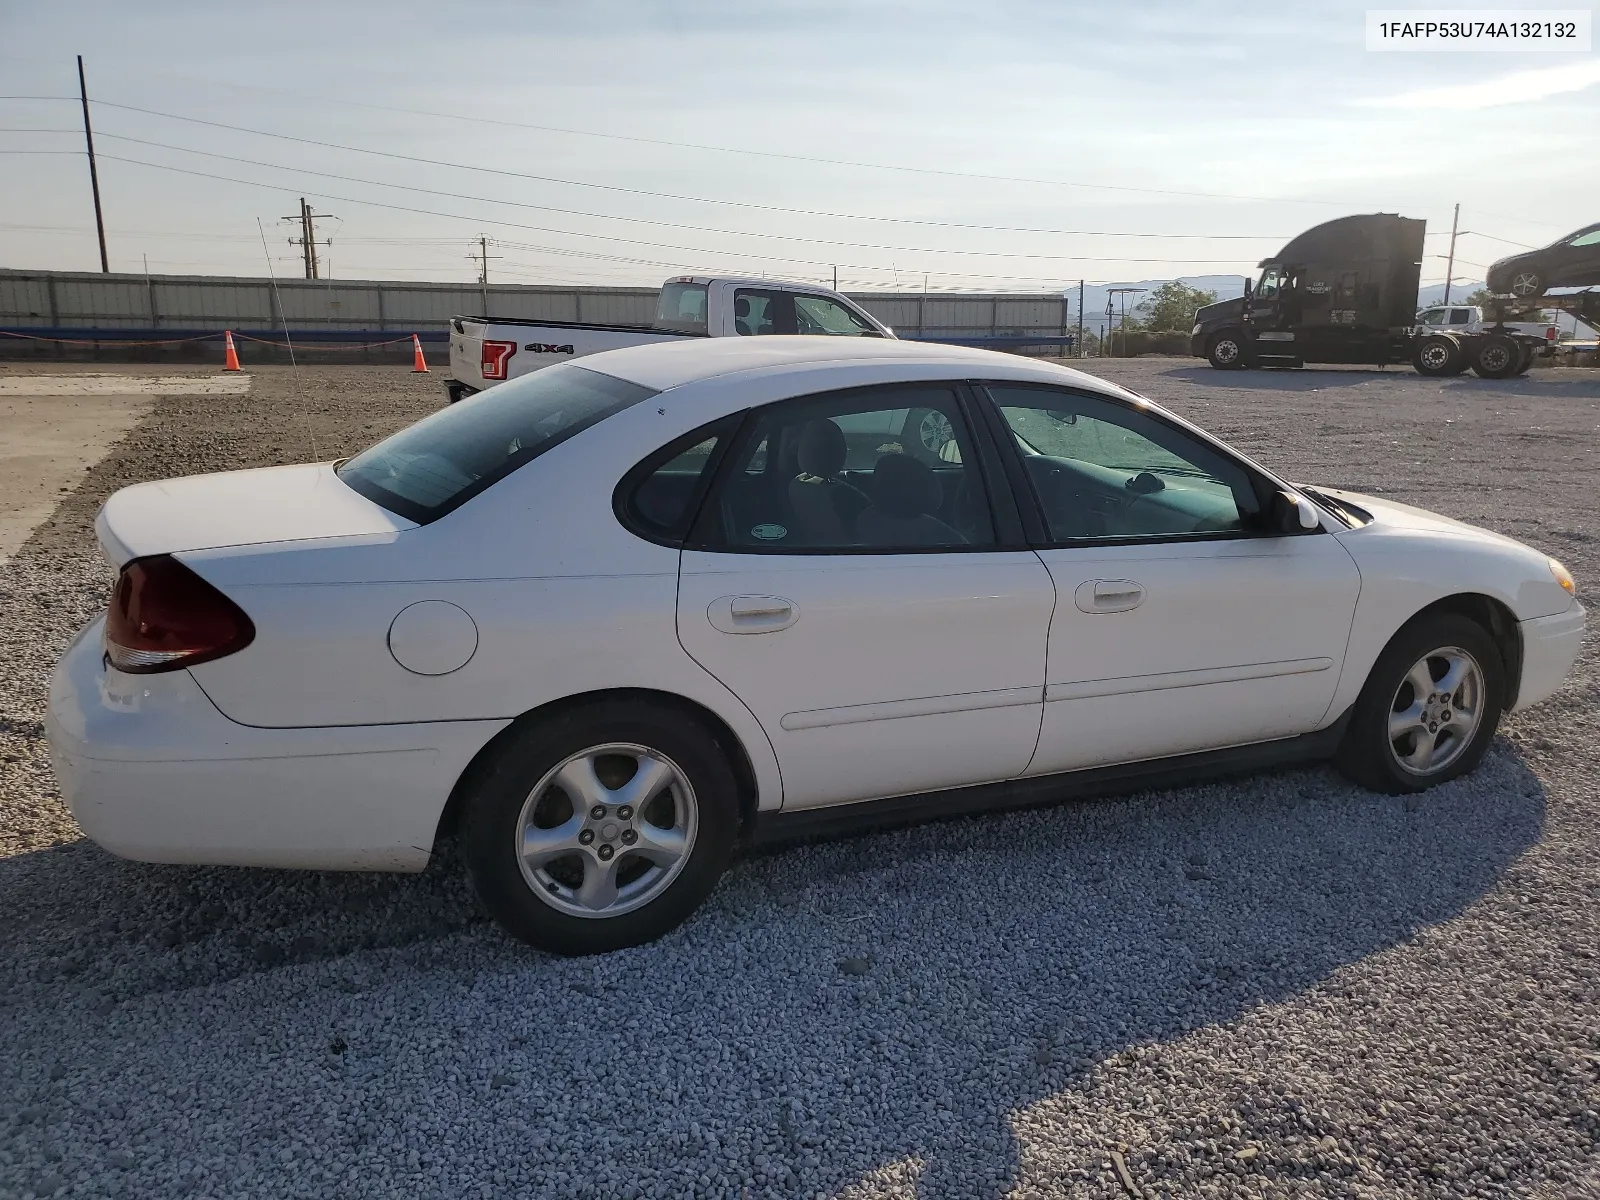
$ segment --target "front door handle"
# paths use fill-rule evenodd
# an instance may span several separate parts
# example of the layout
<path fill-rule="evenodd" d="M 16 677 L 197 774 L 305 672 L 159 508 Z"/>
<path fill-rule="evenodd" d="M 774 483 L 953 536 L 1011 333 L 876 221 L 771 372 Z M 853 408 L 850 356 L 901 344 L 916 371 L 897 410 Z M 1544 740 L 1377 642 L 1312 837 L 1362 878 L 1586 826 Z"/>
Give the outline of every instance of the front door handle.
<path fill-rule="evenodd" d="M 788 628 L 798 620 L 799 609 L 791 599 L 769 595 L 740 595 L 721 597 L 711 603 L 707 611 L 708 620 L 712 626 L 722 632 L 732 634 L 750 634 L 774 632 Z"/>
<path fill-rule="evenodd" d="M 1104 614 L 1128 611 L 1139 606 L 1145 598 L 1146 592 L 1142 585 L 1134 581 L 1122 579 L 1116 580 L 1097 579 L 1085 581 L 1075 590 L 1075 604 L 1083 612 L 1093 614 Z"/>

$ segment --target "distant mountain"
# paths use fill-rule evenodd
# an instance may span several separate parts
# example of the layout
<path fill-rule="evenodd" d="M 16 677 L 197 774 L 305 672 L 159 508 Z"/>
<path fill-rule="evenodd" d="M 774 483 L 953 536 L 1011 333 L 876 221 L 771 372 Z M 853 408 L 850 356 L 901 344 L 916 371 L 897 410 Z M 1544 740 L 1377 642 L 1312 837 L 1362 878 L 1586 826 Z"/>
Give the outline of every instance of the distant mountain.
<path fill-rule="evenodd" d="M 1426 307 L 1443 302 L 1445 288 L 1443 283 L 1422 286 L 1419 292 L 1419 307 Z M 1462 303 L 1474 292 L 1486 286 L 1483 281 L 1455 282 L 1450 287 L 1450 295 L 1453 302 Z"/>

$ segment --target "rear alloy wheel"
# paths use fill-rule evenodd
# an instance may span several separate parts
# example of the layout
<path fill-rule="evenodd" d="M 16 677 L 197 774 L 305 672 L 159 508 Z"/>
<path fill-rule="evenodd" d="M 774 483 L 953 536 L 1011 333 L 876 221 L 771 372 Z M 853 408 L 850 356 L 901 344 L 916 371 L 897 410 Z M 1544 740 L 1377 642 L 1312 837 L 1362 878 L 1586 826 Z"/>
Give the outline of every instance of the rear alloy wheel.
<path fill-rule="evenodd" d="M 1507 378 L 1515 374 L 1521 359 L 1521 348 L 1511 338 L 1501 334 L 1492 334 L 1484 337 L 1477 347 L 1472 366 L 1473 371 L 1481 378 L 1497 380 Z"/>
<path fill-rule="evenodd" d="M 587 706 L 526 729 L 501 751 L 469 799 L 462 844 L 473 881 L 486 907 L 509 932 L 544 949 L 567 955 L 601 952 L 654 940 L 682 922 L 712 889 L 730 859 L 739 816 L 733 775 L 714 739 L 693 719 L 672 709 L 618 702 Z"/>
<path fill-rule="evenodd" d="M 1419 620 L 1397 634 L 1376 663 L 1357 704 L 1336 761 L 1344 772 L 1369 789 L 1392 793 L 1421 791 L 1473 770 L 1488 748 L 1502 712 L 1505 672 L 1498 649 L 1485 630 L 1473 620 L 1457 613 Z"/>
<path fill-rule="evenodd" d="M 1443 377 L 1458 374 L 1465 366 L 1465 355 L 1460 345 L 1454 339 L 1439 335 L 1431 335 L 1420 339 L 1413 356 L 1413 364 L 1418 373 L 1431 377 Z"/>
<path fill-rule="evenodd" d="M 1245 365 L 1243 342 L 1241 336 L 1233 331 L 1225 331 L 1214 336 L 1210 341 L 1207 348 L 1207 359 L 1214 368 L 1223 370 L 1238 369 Z"/>
<path fill-rule="evenodd" d="M 1545 290 L 1545 284 L 1537 270 L 1520 270 L 1513 274 L 1510 284 L 1511 293 L 1520 297 L 1535 297 L 1543 294 Z"/>

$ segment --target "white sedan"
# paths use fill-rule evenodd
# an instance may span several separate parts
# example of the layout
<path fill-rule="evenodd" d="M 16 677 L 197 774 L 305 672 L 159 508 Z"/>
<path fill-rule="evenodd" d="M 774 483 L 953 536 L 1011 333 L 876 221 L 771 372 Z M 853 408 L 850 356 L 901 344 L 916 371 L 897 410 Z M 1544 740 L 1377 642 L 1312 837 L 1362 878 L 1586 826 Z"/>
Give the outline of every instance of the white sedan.
<path fill-rule="evenodd" d="M 1291 484 L 1133 392 L 1053 364 L 986 352 L 881 340 L 793 338 L 707 340 L 624 349 L 527 375 L 437 413 L 347 460 L 143 483 L 114 494 L 96 521 L 102 550 L 119 573 L 108 615 L 82 632 L 56 668 L 47 727 L 63 792 L 86 833 L 113 853 L 147 861 L 417 871 L 452 830 L 485 905 L 514 934 L 560 953 L 595 952 L 653 939 L 683 921 L 710 891 L 740 842 L 1323 758 L 1371 789 L 1415 792 L 1473 769 L 1505 712 L 1549 696 L 1575 662 L 1585 618 L 1563 566 L 1518 542 L 1392 501 Z"/>

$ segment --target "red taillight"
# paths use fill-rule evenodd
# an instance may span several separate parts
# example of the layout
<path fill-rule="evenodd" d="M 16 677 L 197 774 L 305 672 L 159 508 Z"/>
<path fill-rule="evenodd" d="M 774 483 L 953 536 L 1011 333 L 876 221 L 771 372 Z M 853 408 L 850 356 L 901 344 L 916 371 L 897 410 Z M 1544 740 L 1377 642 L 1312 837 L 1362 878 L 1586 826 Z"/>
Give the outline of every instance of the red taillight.
<path fill-rule="evenodd" d="M 105 650 L 114 668 L 128 673 L 152 673 L 177 669 L 225 656 L 248 645 L 256 634 L 251 620 L 234 602 L 179 561 L 165 554 L 133 560 L 124 566 L 115 584 L 105 628 Z"/>
<path fill-rule="evenodd" d="M 1555 342 L 1559 336 L 1557 327 L 1553 325 L 1546 328 L 1545 337 L 1546 342 Z"/>
<path fill-rule="evenodd" d="M 507 366 L 509 358 L 517 351 L 517 345 L 513 342 L 486 340 L 482 342 L 481 365 L 482 378 L 489 379 L 503 380 L 507 378 Z"/>

